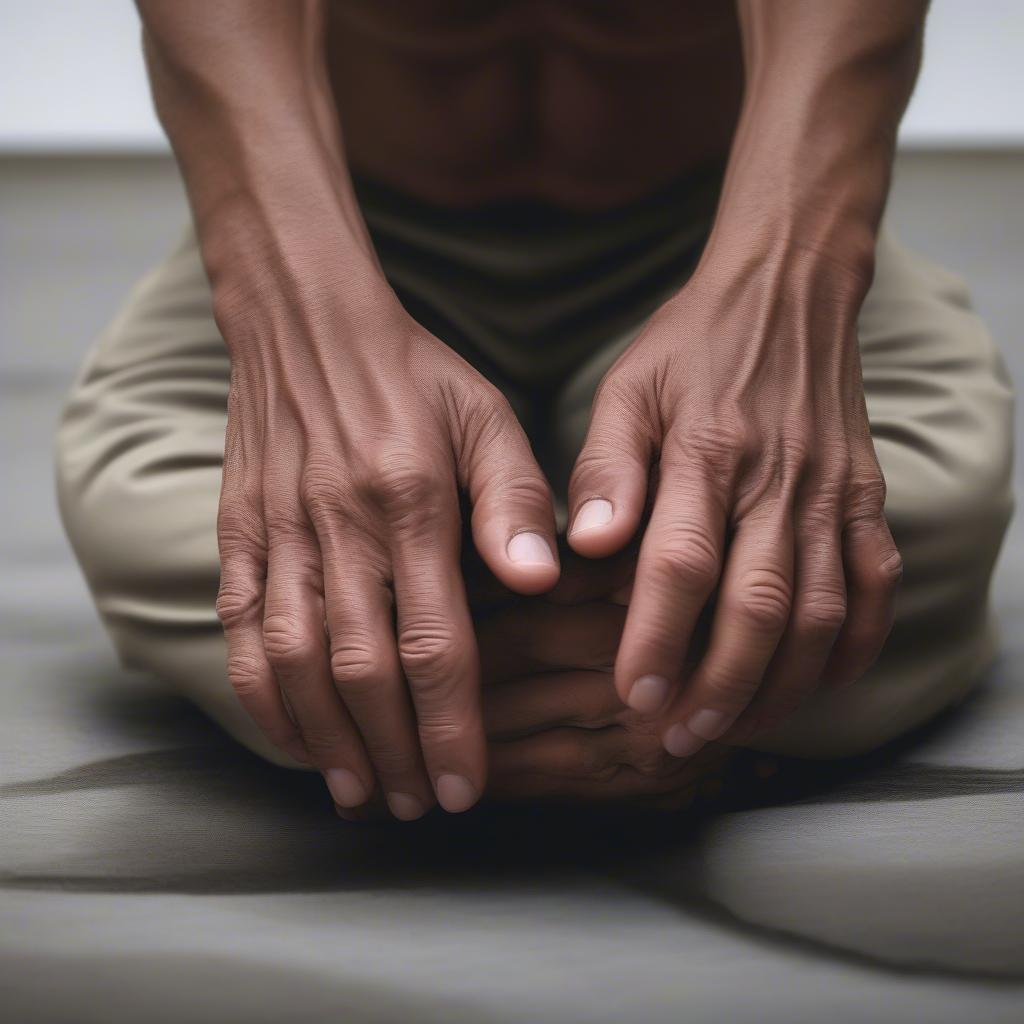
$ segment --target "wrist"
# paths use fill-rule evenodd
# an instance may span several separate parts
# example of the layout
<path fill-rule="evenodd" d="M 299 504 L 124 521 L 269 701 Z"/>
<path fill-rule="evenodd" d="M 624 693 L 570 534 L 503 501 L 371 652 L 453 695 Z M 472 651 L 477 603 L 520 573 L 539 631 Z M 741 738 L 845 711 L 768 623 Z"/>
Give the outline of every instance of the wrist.
<path fill-rule="evenodd" d="M 250 211 L 240 211 L 203 236 L 201 247 L 211 285 L 214 315 L 232 358 L 250 349 L 278 343 L 316 345 L 318 333 L 330 332 L 328 344 L 337 345 L 336 331 L 374 319 L 380 321 L 381 310 L 401 311 L 401 306 L 372 253 L 355 242 L 343 223 L 299 220 L 286 231 L 274 230 Z"/>
<path fill-rule="evenodd" d="M 298 311 L 330 305 L 358 317 L 361 309 L 388 299 L 398 302 L 384 277 L 354 197 L 344 203 L 337 185 L 326 176 L 300 175 L 281 167 L 267 181 L 238 183 L 195 216 L 202 259 L 212 287 L 215 312 L 242 303 L 259 307 L 266 301 L 285 300 Z"/>
<path fill-rule="evenodd" d="M 855 320 L 874 275 L 876 230 L 859 218 L 846 218 L 836 213 L 796 211 L 775 211 L 758 219 L 747 218 L 739 225 L 733 217 L 720 217 L 709 239 L 693 279 L 727 296 L 748 285 L 764 284 L 773 289 L 787 304 L 805 302 L 826 305 L 843 319 Z"/>
<path fill-rule="evenodd" d="M 772 195 L 767 189 L 737 189 L 730 195 L 724 195 L 705 251 L 708 258 L 721 262 L 740 259 L 743 254 L 762 260 L 803 253 L 816 255 L 823 267 L 831 266 L 868 285 L 873 277 L 878 224 L 880 209 L 866 209 L 855 201 L 849 201 L 841 188 L 828 192 L 807 186 L 797 198 L 790 198 L 795 190 L 780 189 Z"/>

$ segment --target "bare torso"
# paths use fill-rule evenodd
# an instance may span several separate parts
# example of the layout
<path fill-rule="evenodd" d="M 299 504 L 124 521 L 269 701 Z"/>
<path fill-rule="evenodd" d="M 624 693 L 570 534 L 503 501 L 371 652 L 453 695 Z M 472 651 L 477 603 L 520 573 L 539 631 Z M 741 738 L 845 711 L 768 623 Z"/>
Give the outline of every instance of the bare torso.
<path fill-rule="evenodd" d="M 739 31 L 732 4 L 714 0 L 638 0 L 626 4 L 598 0 L 334 0 L 328 39 L 331 76 L 352 169 L 428 200 L 447 205 L 464 205 L 498 198 L 529 197 L 575 208 L 613 206 L 643 196 L 696 166 L 725 157 L 735 128 L 743 82 Z"/>

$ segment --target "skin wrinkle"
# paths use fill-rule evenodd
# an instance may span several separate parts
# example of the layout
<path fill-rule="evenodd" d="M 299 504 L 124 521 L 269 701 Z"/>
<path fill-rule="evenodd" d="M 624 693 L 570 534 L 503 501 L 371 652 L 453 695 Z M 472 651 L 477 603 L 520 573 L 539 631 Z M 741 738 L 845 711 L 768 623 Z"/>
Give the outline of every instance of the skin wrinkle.
<path fill-rule="evenodd" d="M 646 744 L 701 715 L 738 731 L 798 702 L 831 674 L 850 674 L 877 655 L 891 621 L 898 557 L 883 516 L 884 486 L 867 425 L 855 322 L 873 271 L 874 240 L 885 197 L 897 124 L 917 71 L 924 4 L 739 0 L 738 5 L 636 5 L 613 14 L 552 1 L 493 10 L 473 7 L 301 3 L 140 0 L 154 99 L 181 166 L 232 367 L 218 536 L 223 566 L 218 608 L 228 637 L 231 681 L 261 729 L 296 749 L 291 697 L 306 693 L 348 738 L 333 745 L 301 706 L 300 731 L 318 738 L 314 767 L 349 769 L 365 788 L 408 793 L 428 808 L 441 775 L 458 775 L 477 796 L 486 790 L 487 755 L 472 604 L 463 581 L 465 538 L 458 502 L 468 496 L 472 546 L 509 599 L 551 609 L 539 596 L 557 585 L 560 566 L 513 562 L 507 542 L 529 532 L 557 553 L 551 489 L 507 400 L 490 382 L 406 312 L 383 273 L 349 178 L 349 164 L 441 206 L 528 195 L 568 208 L 617 207 L 707 161 L 729 159 L 713 230 L 692 278 L 656 312 L 602 380 L 569 489 L 570 519 L 592 497 L 610 502 L 612 521 L 568 540 L 579 556 L 599 561 L 639 542 L 635 579 L 615 584 L 630 591 L 611 692 L 626 702 L 635 679 L 656 675 L 672 684 L 668 705 L 642 724 Z M 608 776 L 602 748 L 573 748 L 613 792 L 657 774 L 663 751 L 646 748 Z M 340 661 L 370 630 L 379 646 L 359 672 L 380 675 L 380 702 Z M 553 675 L 573 667 L 569 634 L 543 654 Z M 286 618 L 276 609 L 286 591 L 297 606 Z"/>

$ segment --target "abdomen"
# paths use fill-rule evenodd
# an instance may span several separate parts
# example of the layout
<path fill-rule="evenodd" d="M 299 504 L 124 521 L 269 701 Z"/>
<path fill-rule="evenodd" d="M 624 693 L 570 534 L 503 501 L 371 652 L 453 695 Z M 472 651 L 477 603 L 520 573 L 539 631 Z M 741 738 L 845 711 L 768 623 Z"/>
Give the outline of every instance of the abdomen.
<path fill-rule="evenodd" d="M 439 204 L 468 205 L 496 198 L 530 197 L 570 206 L 612 206 L 642 196 L 696 166 L 725 156 L 731 139 L 743 86 L 738 31 L 731 5 L 716 3 L 671 4 L 652 0 L 630 4 L 564 3 L 482 3 L 478 0 L 443 0 L 433 3 L 392 0 L 339 0 L 333 7 L 329 37 L 331 76 L 352 169 Z"/>

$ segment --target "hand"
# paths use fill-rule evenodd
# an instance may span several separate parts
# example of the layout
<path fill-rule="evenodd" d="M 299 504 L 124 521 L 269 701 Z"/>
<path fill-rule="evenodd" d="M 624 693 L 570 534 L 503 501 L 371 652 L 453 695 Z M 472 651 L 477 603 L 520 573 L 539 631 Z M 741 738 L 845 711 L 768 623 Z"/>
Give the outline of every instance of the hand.
<path fill-rule="evenodd" d="M 598 802 L 629 801 L 671 810 L 685 806 L 729 754 L 729 749 L 712 743 L 699 756 L 684 762 L 667 755 L 648 719 L 624 706 L 615 691 L 611 672 L 625 617 L 625 607 L 614 599 L 630 569 L 631 558 L 624 557 L 588 563 L 569 552 L 558 587 L 544 598 L 508 603 L 481 623 L 478 633 L 483 689 L 483 708 L 490 758 L 488 796 L 506 800 L 545 800 Z M 348 821 L 379 820 L 386 816 L 379 799 L 355 809 L 335 808 Z"/>
<path fill-rule="evenodd" d="M 550 491 L 520 426 L 503 396 L 451 350 L 412 321 L 389 292 L 355 313 L 323 301 L 304 308 L 296 301 L 279 303 L 273 318 L 232 300 L 218 306 L 218 320 L 232 356 L 223 488 L 218 525 L 222 575 L 217 607 L 227 635 L 230 681 L 251 716 L 275 744 L 322 770 L 337 804 L 349 808 L 365 803 L 378 780 L 398 818 L 419 817 L 437 799 L 449 812 L 467 809 L 484 791 L 486 770 L 477 651 L 460 570 L 460 488 L 469 496 L 474 544 L 492 573 L 516 594 L 533 594 L 552 588 L 559 575 Z"/>
<path fill-rule="evenodd" d="M 604 378 L 595 401 L 589 431 L 570 484 L 571 546 L 582 555 L 605 556 L 623 546 L 637 530 L 647 497 L 649 468 L 656 463 L 659 479 L 650 521 L 643 535 L 634 589 L 615 669 L 615 685 L 623 701 L 658 720 L 666 748 L 678 757 L 691 755 L 710 739 L 742 740 L 783 720 L 824 681 L 837 686 L 856 680 L 876 658 L 891 627 L 900 560 L 883 514 L 885 488 L 870 436 L 860 369 L 855 317 L 868 282 L 805 253 L 798 257 L 706 262 L 674 299 L 659 310 Z M 684 671 L 696 623 L 715 592 L 707 649 Z"/>
<path fill-rule="evenodd" d="M 666 809 L 683 807 L 692 798 L 699 783 L 728 755 L 728 748 L 709 744 L 700 756 L 684 762 L 667 754 L 650 720 L 623 705 L 613 685 L 611 670 L 626 614 L 624 607 L 597 599 L 578 604 L 553 605 L 545 598 L 503 610 L 482 626 L 478 635 L 484 672 L 484 712 L 490 751 L 489 795 L 501 799 L 649 803 Z"/>

